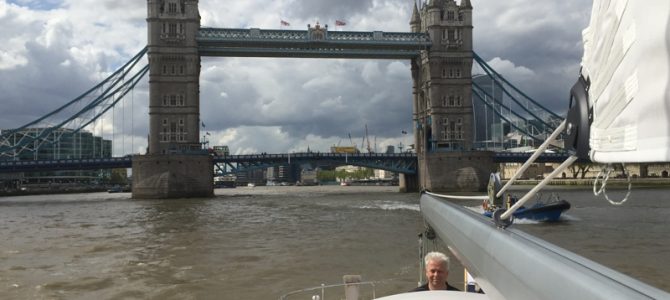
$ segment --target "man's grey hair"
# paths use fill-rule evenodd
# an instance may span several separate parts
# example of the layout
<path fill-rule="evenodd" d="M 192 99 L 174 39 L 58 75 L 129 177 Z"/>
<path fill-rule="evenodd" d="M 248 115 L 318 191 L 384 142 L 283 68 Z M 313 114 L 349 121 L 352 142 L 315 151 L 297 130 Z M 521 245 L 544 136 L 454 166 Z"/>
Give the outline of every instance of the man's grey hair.
<path fill-rule="evenodd" d="M 425 255 L 424 262 L 426 267 L 430 263 L 428 262 L 434 261 L 439 262 L 444 264 L 447 270 L 449 269 L 450 262 L 449 257 L 444 254 L 440 252 L 430 252 Z"/>

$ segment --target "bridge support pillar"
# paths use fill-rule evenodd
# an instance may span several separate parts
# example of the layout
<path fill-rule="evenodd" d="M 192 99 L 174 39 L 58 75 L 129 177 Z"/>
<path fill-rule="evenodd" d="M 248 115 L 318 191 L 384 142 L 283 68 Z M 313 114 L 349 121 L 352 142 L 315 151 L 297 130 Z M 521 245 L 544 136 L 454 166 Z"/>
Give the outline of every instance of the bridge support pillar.
<path fill-rule="evenodd" d="M 208 197 L 213 196 L 213 166 L 212 157 L 208 155 L 176 155 L 137 155 L 133 157 L 132 170 L 133 183 L 132 190 L 132 197 L 138 199 L 156 199 L 179 198 Z"/>
<path fill-rule="evenodd" d="M 403 193 L 418 192 L 419 192 L 419 183 L 418 176 L 415 174 L 401 174 L 403 173 L 399 174 L 399 192 Z"/>
<path fill-rule="evenodd" d="M 498 166 L 494 161 L 494 152 L 488 151 L 453 151 L 451 152 L 444 152 L 430 153 L 418 156 L 419 170 L 419 181 L 421 188 L 434 192 L 476 192 L 485 191 L 488 181 L 490 173 L 497 171 Z"/>

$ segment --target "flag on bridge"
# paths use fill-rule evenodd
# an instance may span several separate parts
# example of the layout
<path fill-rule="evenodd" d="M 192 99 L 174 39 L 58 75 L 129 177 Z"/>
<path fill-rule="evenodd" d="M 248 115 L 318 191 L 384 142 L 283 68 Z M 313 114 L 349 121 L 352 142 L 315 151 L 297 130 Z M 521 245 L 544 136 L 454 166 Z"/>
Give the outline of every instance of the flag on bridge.
<path fill-rule="evenodd" d="M 345 26 L 346 24 L 346 22 L 345 21 L 337 20 L 335 22 L 335 26 Z"/>
<path fill-rule="evenodd" d="M 286 21 L 282 20 L 280 20 L 280 25 L 283 26 L 290 26 L 290 23 Z"/>
<path fill-rule="evenodd" d="M 204 122 L 201 121 L 201 124 L 204 129 L 205 127 L 205 126 Z"/>

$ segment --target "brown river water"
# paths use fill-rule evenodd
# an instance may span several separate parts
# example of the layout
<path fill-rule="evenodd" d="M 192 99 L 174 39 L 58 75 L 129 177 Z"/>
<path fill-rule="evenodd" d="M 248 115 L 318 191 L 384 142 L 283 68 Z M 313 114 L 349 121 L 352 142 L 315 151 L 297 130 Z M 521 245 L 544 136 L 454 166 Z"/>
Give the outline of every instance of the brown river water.
<path fill-rule="evenodd" d="M 423 228 L 418 202 L 420 195 L 396 193 L 397 187 L 322 186 L 312 187 L 276 187 L 216 189 L 216 196 L 209 199 L 133 200 L 128 193 L 113 194 L 103 193 L 9 197 L 0 198 L 0 299 L 276 299 L 289 292 L 322 284 L 340 283 L 344 274 L 360 274 L 365 281 L 374 281 L 376 297 L 412 290 L 418 280 L 419 252 L 417 235 Z M 670 291 L 670 223 L 670 196 L 667 189 L 635 189 L 625 206 L 615 207 L 582 188 L 552 189 L 573 205 L 562 222 L 550 224 L 525 223 L 514 226 L 663 290 Z M 462 268 L 456 263 L 451 268 L 449 282 L 462 287 Z M 312 299 L 308 293 L 291 299 Z M 477 202 L 467 201 L 463 205 L 476 206 Z"/>

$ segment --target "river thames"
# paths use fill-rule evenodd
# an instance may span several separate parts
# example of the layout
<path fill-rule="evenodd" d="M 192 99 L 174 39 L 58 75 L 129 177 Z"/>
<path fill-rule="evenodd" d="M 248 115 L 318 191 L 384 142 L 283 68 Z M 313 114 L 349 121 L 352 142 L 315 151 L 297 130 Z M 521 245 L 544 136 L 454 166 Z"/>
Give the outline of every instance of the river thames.
<path fill-rule="evenodd" d="M 110 194 L 106 193 L 4 197 L 0 201 L 0 299 L 277 299 L 285 293 L 322 284 L 341 283 L 343 275 L 360 274 L 364 281 L 375 281 L 377 297 L 412 290 L 418 279 L 419 253 L 417 235 L 423 228 L 418 202 L 419 195 L 397 193 L 397 187 L 326 186 L 306 187 L 274 187 L 216 189 L 216 196 L 208 199 L 132 200 L 129 193 Z M 635 189 L 625 206 L 613 206 L 584 188 L 552 188 L 562 198 L 571 202 L 572 206 L 561 222 L 550 224 L 514 224 L 518 228 L 666 291 L 670 291 L 670 241 L 669 236 L 670 202 L 667 189 Z M 451 267 L 449 282 L 462 287 L 462 270 L 457 263 Z M 465 206 L 476 206 L 477 202 L 465 201 Z M 311 299 L 305 295 L 294 299 Z"/>

